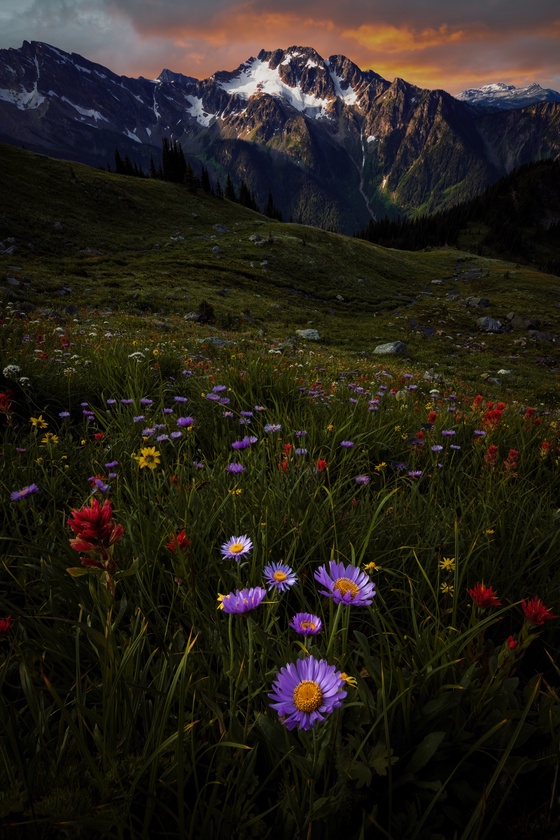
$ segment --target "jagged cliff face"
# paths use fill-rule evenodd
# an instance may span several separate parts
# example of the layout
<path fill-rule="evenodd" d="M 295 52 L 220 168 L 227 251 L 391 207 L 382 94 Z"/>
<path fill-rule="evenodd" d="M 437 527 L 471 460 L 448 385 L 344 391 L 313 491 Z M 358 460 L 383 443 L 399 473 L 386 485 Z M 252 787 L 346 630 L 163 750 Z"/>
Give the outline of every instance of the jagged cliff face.
<path fill-rule="evenodd" d="M 398 78 L 391 84 L 370 70 L 364 71 L 340 54 L 324 60 L 313 48 L 293 47 L 287 50 L 262 51 L 232 72 L 221 71 L 202 81 L 165 69 L 156 80 L 117 76 L 108 69 L 45 44 L 25 42 L 20 50 L 0 50 L 0 140 L 92 164 L 112 164 L 115 148 L 146 167 L 152 155 L 158 161 L 163 136 L 178 140 L 194 163 L 203 163 L 218 177 L 242 178 L 263 205 L 270 188 L 284 217 L 352 232 L 365 225 L 372 214 L 434 210 L 474 195 L 520 162 L 560 154 L 560 104 L 548 103 L 519 110 L 492 113 L 461 102 L 442 91 L 422 90 Z"/>

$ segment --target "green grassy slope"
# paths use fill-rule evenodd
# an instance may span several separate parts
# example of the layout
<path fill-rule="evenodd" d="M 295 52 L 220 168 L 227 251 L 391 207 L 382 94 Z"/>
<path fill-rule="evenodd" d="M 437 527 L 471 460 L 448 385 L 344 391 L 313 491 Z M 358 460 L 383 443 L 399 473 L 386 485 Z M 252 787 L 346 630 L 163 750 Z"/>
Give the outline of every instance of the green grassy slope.
<path fill-rule="evenodd" d="M 450 248 L 413 253 L 397 251 L 301 225 L 276 223 L 241 206 L 164 182 L 118 176 L 9 147 L 0 147 L 0 243 L 17 248 L 12 255 L 0 255 L 0 300 L 29 310 L 35 306 L 54 309 L 62 316 L 69 303 L 78 308 L 80 318 L 93 309 L 111 309 L 124 315 L 146 316 L 175 329 L 192 329 L 201 337 L 216 331 L 234 340 L 284 341 L 294 336 L 296 328 L 318 328 L 322 345 L 336 352 L 369 353 L 381 342 L 401 340 L 407 343 L 412 363 L 446 376 L 463 376 L 476 387 L 482 375 L 494 377 L 499 369 L 512 370 L 495 386 L 499 394 L 510 388 L 533 399 L 556 400 L 555 370 L 560 366 L 556 343 L 518 331 L 495 335 L 478 332 L 475 320 L 485 314 L 503 320 L 509 312 L 539 319 L 548 337 L 560 336 L 558 278 L 496 260 L 472 256 Z M 196 310 L 204 300 L 214 308 L 215 320 L 211 325 L 188 325 L 183 315 Z M 465 298 L 478 295 L 489 298 L 491 306 L 480 311 L 464 304 Z"/>

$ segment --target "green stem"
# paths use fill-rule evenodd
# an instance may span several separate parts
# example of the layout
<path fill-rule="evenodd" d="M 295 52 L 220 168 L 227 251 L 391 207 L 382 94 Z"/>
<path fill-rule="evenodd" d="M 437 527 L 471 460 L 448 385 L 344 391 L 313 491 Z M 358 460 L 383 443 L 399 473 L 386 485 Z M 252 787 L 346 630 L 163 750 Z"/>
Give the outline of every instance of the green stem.
<path fill-rule="evenodd" d="M 342 604 L 341 602 L 337 605 L 337 609 L 333 619 L 331 627 L 331 631 L 326 653 L 326 658 L 328 659 L 334 646 L 334 643 L 340 618 L 342 608 Z"/>

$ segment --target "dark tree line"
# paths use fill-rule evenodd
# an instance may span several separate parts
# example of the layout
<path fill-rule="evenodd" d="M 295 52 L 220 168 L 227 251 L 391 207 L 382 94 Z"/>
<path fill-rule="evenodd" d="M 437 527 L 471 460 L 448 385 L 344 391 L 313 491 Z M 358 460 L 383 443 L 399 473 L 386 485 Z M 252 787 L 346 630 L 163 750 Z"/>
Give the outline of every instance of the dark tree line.
<path fill-rule="evenodd" d="M 476 241 L 475 250 L 480 254 L 489 249 L 513 261 L 525 261 L 538 264 L 539 269 L 558 274 L 560 255 L 548 256 L 550 252 L 560 252 L 560 223 L 549 224 L 549 218 L 560 211 L 560 161 L 544 160 L 523 165 L 495 183 L 480 196 L 431 215 L 412 218 L 370 220 L 368 226 L 357 233 L 357 237 L 387 247 L 404 250 L 419 250 L 427 247 L 456 246 L 461 235 L 469 228 Z"/>
<path fill-rule="evenodd" d="M 185 185 L 192 192 L 196 193 L 198 189 L 222 199 L 224 198 L 256 211 L 278 221 L 282 221 L 282 213 L 276 206 L 270 189 L 265 204 L 261 211 L 255 196 L 242 178 L 236 188 L 231 177 L 228 173 L 224 189 L 219 179 L 213 185 L 207 168 L 203 165 L 198 176 L 186 159 L 181 146 L 177 140 L 170 141 L 163 137 L 161 158 L 157 165 L 152 155 L 148 174 L 135 162 L 131 161 L 127 154 L 123 158 L 118 149 L 115 150 L 115 173 L 135 177 L 148 177 Z"/>

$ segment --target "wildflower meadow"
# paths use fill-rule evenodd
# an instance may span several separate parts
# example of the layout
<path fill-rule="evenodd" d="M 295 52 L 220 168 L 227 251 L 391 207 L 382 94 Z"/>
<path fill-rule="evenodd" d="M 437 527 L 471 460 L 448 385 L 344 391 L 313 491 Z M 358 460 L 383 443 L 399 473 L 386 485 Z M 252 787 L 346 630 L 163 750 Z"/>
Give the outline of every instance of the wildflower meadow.
<path fill-rule="evenodd" d="M 559 832 L 560 687 L 559 650 L 560 419 L 555 409 L 499 400 L 444 382 L 427 381 L 403 359 L 384 366 L 365 357 L 346 359 L 296 345 L 277 353 L 255 343 L 196 341 L 186 328 L 163 334 L 124 316 L 29 320 L 8 307 L 2 315 L 0 660 L 0 821 L 12 838 L 306 838 L 476 840 L 486 838 L 551 838 Z"/>

